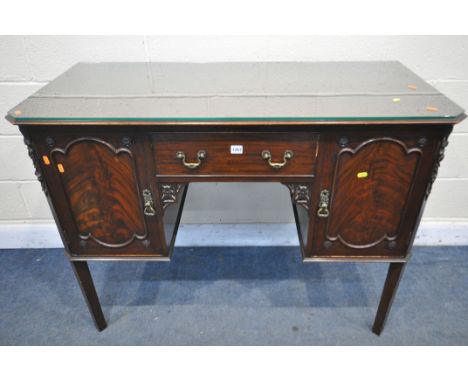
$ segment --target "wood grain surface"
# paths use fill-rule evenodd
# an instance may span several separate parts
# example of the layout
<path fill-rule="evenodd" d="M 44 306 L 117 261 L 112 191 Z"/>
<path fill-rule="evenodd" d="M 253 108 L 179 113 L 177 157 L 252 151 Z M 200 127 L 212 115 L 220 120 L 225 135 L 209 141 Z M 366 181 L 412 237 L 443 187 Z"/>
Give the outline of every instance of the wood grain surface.
<path fill-rule="evenodd" d="M 418 149 L 408 149 L 403 142 L 387 138 L 371 140 L 365 142 L 355 149 L 343 149 L 339 154 L 332 193 L 332 197 L 328 230 L 328 237 L 332 240 L 338 239 L 345 245 L 351 248 L 364 248 L 374 246 L 385 239 L 394 240 L 398 237 L 400 222 L 404 215 L 404 209 L 407 203 L 413 179 L 422 151 Z"/>
<path fill-rule="evenodd" d="M 72 142 L 64 149 L 57 149 L 53 151 L 53 158 L 56 165 L 62 165 L 64 172 L 60 174 L 80 235 L 83 240 L 91 239 L 104 246 L 113 247 L 121 247 L 127 245 L 136 238 L 141 239 L 146 235 L 144 220 L 141 211 L 138 188 L 135 178 L 135 172 L 134 163 L 130 151 L 123 149 L 117 150 L 104 141 L 87 139 L 79 139 Z"/>
<path fill-rule="evenodd" d="M 270 134 L 248 133 L 159 133 L 153 135 L 153 143 L 157 175 L 220 176 L 262 176 L 295 175 L 309 176 L 313 174 L 315 163 L 319 150 L 318 134 L 306 134 L 278 133 Z M 273 169 L 262 156 L 262 150 L 270 150 L 272 157 L 272 162 L 283 162 L 285 150 L 291 150 L 294 156 L 280 169 Z M 176 153 L 180 151 L 185 152 L 187 162 L 196 162 L 198 150 L 204 150 L 206 155 L 198 169 L 189 169 L 183 165 L 180 159 L 176 158 Z M 231 154 L 230 145 L 242 145 L 244 154 Z"/>

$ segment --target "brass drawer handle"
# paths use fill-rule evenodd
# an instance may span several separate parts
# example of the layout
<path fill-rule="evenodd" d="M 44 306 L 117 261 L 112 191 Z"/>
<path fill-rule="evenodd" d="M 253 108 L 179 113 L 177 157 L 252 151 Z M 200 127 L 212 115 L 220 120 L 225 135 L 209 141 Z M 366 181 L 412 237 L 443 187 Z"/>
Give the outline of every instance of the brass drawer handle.
<path fill-rule="evenodd" d="M 206 158 L 206 151 L 204 150 L 199 150 L 197 154 L 197 162 L 186 162 L 185 157 L 186 159 L 185 153 L 181 151 L 177 152 L 176 154 L 176 158 L 181 160 L 184 166 L 190 169 L 194 169 L 199 167 L 201 165 L 202 161 L 202 160 Z"/>
<path fill-rule="evenodd" d="M 329 206 L 329 191 L 325 189 L 323 190 L 322 190 L 320 194 L 320 198 L 319 207 L 317 211 L 317 215 L 318 217 L 327 218 L 329 215 L 328 204 Z"/>
<path fill-rule="evenodd" d="M 283 162 L 272 162 L 272 156 L 270 151 L 268 150 L 263 150 L 261 155 L 263 159 L 268 160 L 268 164 L 273 168 L 275 169 L 279 169 L 285 166 L 286 165 L 288 160 L 292 159 L 294 154 L 292 150 L 286 150 L 284 153 L 283 158 Z"/>
<path fill-rule="evenodd" d="M 149 216 L 154 216 L 156 213 L 154 207 L 152 195 L 151 191 L 148 189 L 144 189 L 142 192 L 143 196 L 144 206 L 144 215 Z"/>

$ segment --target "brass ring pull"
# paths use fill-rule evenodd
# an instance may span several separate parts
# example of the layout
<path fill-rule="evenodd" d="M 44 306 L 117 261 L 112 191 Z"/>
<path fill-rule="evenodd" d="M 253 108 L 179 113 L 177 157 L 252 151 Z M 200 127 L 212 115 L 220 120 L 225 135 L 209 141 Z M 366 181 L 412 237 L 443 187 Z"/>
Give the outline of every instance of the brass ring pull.
<path fill-rule="evenodd" d="M 320 198 L 319 207 L 317 211 L 317 216 L 323 218 L 327 218 L 329 215 L 328 204 L 329 206 L 329 191 L 325 189 L 323 190 L 322 190 L 320 194 Z"/>
<path fill-rule="evenodd" d="M 197 162 L 186 162 L 186 157 L 184 152 L 180 151 L 176 153 L 176 158 L 181 160 L 184 166 L 190 169 L 194 169 L 199 167 L 201 165 L 202 161 L 202 160 L 206 158 L 206 151 L 204 150 L 199 150 L 197 154 Z"/>
<path fill-rule="evenodd" d="M 272 162 L 272 156 L 270 151 L 268 150 L 263 150 L 261 155 L 263 159 L 268 160 L 268 163 L 271 167 L 275 169 L 279 169 L 285 166 L 286 165 L 288 160 L 292 159 L 294 154 L 292 150 L 286 150 L 284 153 L 283 158 L 283 162 Z"/>

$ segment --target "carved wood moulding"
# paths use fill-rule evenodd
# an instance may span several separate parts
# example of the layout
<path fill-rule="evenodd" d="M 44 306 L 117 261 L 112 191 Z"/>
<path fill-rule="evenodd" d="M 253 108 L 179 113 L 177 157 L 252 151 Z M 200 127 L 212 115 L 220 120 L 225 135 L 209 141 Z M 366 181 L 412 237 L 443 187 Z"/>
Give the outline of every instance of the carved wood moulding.
<path fill-rule="evenodd" d="M 311 209 L 310 208 L 310 202 L 311 188 L 310 184 L 284 183 L 290 191 L 293 202 L 301 206 L 307 210 Z"/>
<path fill-rule="evenodd" d="M 28 150 L 28 154 L 31 159 L 32 160 L 35 171 L 35 175 L 40 183 L 43 191 L 46 195 L 47 196 L 48 195 L 48 191 L 46 183 L 41 170 L 38 157 L 36 153 L 33 145 L 31 141 L 24 131 L 22 131 L 24 138 L 24 142 L 27 147 Z"/>
<path fill-rule="evenodd" d="M 448 145 L 448 135 L 442 139 L 442 140 L 439 147 L 439 151 L 432 172 L 431 177 L 429 181 L 428 186 L 426 190 L 425 196 L 426 200 L 431 192 L 433 184 L 435 181 L 437 177 L 440 166 L 441 163 L 445 156 L 445 150 Z"/>
<path fill-rule="evenodd" d="M 182 184 L 173 183 L 169 184 L 162 184 L 160 185 L 161 203 L 163 210 L 164 211 L 169 206 L 178 202 L 178 196 L 181 190 L 184 185 Z"/>

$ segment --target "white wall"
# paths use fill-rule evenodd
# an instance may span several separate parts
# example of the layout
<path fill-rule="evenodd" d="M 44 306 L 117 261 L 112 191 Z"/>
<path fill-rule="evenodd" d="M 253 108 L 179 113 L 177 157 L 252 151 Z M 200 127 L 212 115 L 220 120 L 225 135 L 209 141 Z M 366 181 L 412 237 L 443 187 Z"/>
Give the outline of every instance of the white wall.
<path fill-rule="evenodd" d="M 468 37 L 391 37 L 344 36 L 328 37 L 181 37 L 109 36 L 105 37 L 43 36 L 21 37 L 0 36 L 0 114 L 11 108 L 78 61 L 258 61 L 399 60 L 463 107 L 468 110 Z M 226 223 L 251 222 L 277 223 L 293 221 L 286 187 L 274 184 L 193 184 L 183 218 L 184 222 L 222 222 Z M 52 219 L 47 204 L 34 175 L 32 164 L 17 128 L 1 119 L 0 129 L 0 224 L 16 223 L 50 223 Z M 424 220 L 468 222 L 468 204 L 465 199 L 468 188 L 468 120 L 456 126 L 424 215 Z"/>

